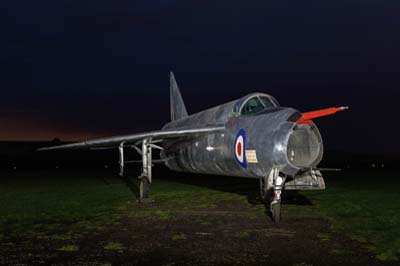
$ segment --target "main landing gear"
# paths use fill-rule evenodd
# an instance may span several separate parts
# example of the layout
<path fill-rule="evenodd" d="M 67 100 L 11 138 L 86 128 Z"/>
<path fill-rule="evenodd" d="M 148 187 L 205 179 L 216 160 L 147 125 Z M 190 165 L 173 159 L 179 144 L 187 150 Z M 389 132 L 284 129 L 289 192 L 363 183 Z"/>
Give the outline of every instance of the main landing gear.
<path fill-rule="evenodd" d="M 281 219 L 281 197 L 283 186 L 286 178 L 280 176 L 278 168 L 273 168 L 268 175 L 260 179 L 260 195 L 265 204 L 269 204 L 269 210 L 271 214 L 272 218 L 274 222 L 279 223 Z"/>
<path fill-rule="evenodd" d="M 141 149 L 136 146 L 133 146 L 136 150 L 142 157 L 141 164 L 142 162 L 142 173 L 138 178 L 140 181 L 139 193 L 139 197 L 138 201 L 141 203 L 149 203 L 153 202 L 150 197 L 149 192 L 152 181 L 152 148 L 161 149 L 163 148 L 151 143 L 148 139 L 144 139 L 141 144 L 142 145 Z M 137 161 L 124 161 L 124 143 L 121 143 L 119 147 L 120 167 L 120 175 L 123 176 L 124 174 L 124 163 L 139 162 Z"/>
<path fill-rule="evenodd" d="M 139 202 L 144 203 L 148 203 L 152 202 L 149 195 L 149 189 L 152 182 L 152 146 L 149 144 L 147 139 L 145 139 L 142 143 L 142 172 L 140 176 L 139 175 L 140 185 L 140 197 Z"/>

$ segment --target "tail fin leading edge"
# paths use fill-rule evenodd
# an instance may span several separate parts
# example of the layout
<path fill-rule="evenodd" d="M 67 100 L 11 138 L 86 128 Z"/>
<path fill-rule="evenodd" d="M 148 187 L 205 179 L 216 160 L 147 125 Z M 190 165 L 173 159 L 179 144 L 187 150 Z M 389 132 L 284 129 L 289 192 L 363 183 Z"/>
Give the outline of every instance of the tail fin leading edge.
<path fill-rule="evenodd" d="M 171 119 L 172 121 L 181 119 L 188 116 L 188 114 L 184 103 L 175 78 L 173 72 L 170 72 L 170 94 L 171 114 Z"/>

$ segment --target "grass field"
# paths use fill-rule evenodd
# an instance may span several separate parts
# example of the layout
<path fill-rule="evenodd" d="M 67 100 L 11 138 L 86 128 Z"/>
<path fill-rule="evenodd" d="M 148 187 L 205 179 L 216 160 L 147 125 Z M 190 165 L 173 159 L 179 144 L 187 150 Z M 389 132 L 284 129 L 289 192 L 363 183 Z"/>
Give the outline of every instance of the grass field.
<path fill-rule="evenodd" d="M 154 217 L 166 221 L 173 220 L 180 213 L 219 211 L 229 215 L 229 211 L 235 211 L 240 205 L 240 212 L 235 213 L 235 219 L 251 219 L 265 216 L 265 207 L 257 201 L 257 180 L 250 180 L 193 176 L 189 179 L 181 174 L 167 173 L 167 178 L 156 179 L 150 190 L 155 203 L 144 206 L 136 203 L 132 186 L 122 181 L 115 174 L 97 170 L 52 170 L 47 171 L 3 173 L 0 182 L 0 242 L 30 236 L 40 239 L 60 240 L 63 244 L 56 250 L 71 252 L 79 250 L 74 240 L 86 235 L 101 231 L 111 226 L 119 226 L 121 222 L 128 218 L 133 219 L 145 217 Z M 392 172 L 357 172 L 345 171 L 326 174 L 327 190 L 322 192 L 305 192 L 286 201 L 283 210 L 283 218 L 323 217 L 329 219 L 332 225 L 332 232 L 340 233 L 360 242 L 374 253 L 377 259 L 384 261 L 398 261 L 400 254 L 400 182 Z M 99 243 L 106 250 L 117 250 L 122 253 L 126 247 L 120 243 Z M 181 241 L 187 238 L 185 234 L 177 232 L 170 237 L 174 241 Z M 200 224 L 206 224 L 217 222 L 214 217 L 198 219 Z M 238 232 L 234 238 L 246 238 L 249 232 Z M 329 240 L 330 234 L 320 235 L 321 241 Z M 344 250 L 333 250 L 332 252 L 340 253 Z M 313 204 L 302 204 L 308 201 Z M 171 175 L 179 177 L 171 179 Z"/>
<path fill-rule="evenodd" d="M 305 196 L 310 199 L 317 208 L 318 212 L 329 218 L 332 222 L 334 230 L 340 231 L 354 239 L 364 243 L 376 254 L 378 259 L 383 260 L 392 260 L 398 261 L 400 256 L 400 180 L 395 172 L 374 170 L 359 172 L 355 171 L 346 171 L 338 173 L 332 173 L 328 174 L 328 189 L 322 192 L 304 193 Z"/>

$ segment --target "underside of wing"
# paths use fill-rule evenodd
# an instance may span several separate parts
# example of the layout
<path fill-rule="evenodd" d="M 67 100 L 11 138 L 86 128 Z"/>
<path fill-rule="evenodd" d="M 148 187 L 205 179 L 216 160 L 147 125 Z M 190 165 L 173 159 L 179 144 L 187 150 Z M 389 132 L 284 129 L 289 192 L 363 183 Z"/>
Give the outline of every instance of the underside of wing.
<path fill-rule="evenodd" d="M 64 150 L 81 149 L 102 149 L 113 148 L 126 144 L 133 144 L 135 145 L 140 143 L 144 140 L 146 140 L 150 143 L 156 142 L 160 142 L 166 139 L 193 137 L 204 134 L 212 132 L 216 132 L 225 130 L 225 127 L 205 127 L 201 128 L 192 128 L 184 129 L 166 130 L 154 131 L 143 133 L 134 134 L 122 136 L 118 136 L 106 138 L 97 139 L 74 143 L 50 147 L 46 147 L 38 149 L 38 151 Z"/>

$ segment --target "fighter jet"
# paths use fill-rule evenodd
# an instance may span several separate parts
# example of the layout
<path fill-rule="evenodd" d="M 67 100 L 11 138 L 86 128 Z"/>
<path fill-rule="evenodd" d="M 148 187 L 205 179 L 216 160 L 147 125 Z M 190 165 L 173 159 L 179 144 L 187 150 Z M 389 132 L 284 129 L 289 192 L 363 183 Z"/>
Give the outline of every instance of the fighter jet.
<path fill-rule="evenodd" d="M 280 216 L 282 190 L 325 190 L 325 183 L 320 171 L 317 167 L 323 156 L 323 143 L 319 130 L 312 120 L 319 117 L 326 116 L 347 109 L 347 107 L 339 107 L 303 113 L 293 108 L 281 107 L 275 98 L 265 93 L 253 93 L 233 101 L 190 115 L 187 111 L 173 73 L 170 72 L 170 95 L 171 121 L 160 130 L 143 133 L 104 138 L 38 149 L 42 151 L 76 149 L 119 149 L 119 155 L 120 175 L 123 175 L 125 162 L 124 157 L 124 149 L 133 148 L 141 155 L 142 171 L 140 177 L 140 202 L 146 202 L 150 201 L 149 190 L 152 180 L 153 149 L 160 152 L 160 162 L 164 163 L 171 170 L 183 172 L 253 178 L 259 179 L 261 198 L 266 202 L 274 221 L 279 222 Z"/>

